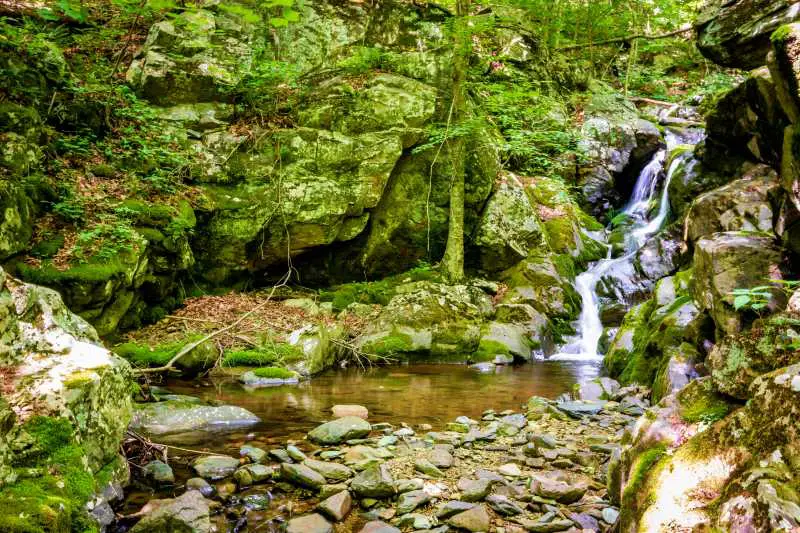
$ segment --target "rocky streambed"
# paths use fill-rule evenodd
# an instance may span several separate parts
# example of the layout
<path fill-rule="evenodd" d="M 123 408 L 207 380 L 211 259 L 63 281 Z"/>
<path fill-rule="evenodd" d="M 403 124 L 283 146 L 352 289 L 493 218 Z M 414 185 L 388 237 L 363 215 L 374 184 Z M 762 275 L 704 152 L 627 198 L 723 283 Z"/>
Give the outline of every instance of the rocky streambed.
<path fill-rule="evenodd" d="M 163 396 L 173 417 L 183 401 L 186 419 L 207 417 L 210 409 L 228 409 L 217 414 L 239 428 L 243 433 L 215 434 L 197 454 L 181 448 L 165 448 L 173 466 L 153 457 L 133 478 L 140 491 L 131 491 L 115 530 L 137 532 L 174 531 L 271 531 L 308 532 L 345 531 L 383 532 L 421 530 L 446 531 L 604 531 L 615 523 L 619 512 L 607 494 L 606 481 L 608 467 L 623 434 L 649 405 L 647 390 L 636 387 L 621 388 L 612 379 L 596 378 L 575 389 L 573 397 L 563 393 L 556 401 L 534 395 L 515 408 L 482 410 L 493 396 L 467 401 L 463 393 L 458 399 L 465 413 L 480 411 L 476 417 L 463 414 L 434 424 L 377 415 L 361 405 L 336 405 L 328 411 L 330 420 L 306 432 L 266 438 L 256 430 L 260 423 L 240 416 L 248 411 L 237 407 L 194 403 L 186 396 Z M 153 432 L 155 416 L 139 413 L 131 427 Z M 153 499 L 139 509 L 149 485 Z M 442 412 L 436 405 L 430 405 L 431 412 Z"/>

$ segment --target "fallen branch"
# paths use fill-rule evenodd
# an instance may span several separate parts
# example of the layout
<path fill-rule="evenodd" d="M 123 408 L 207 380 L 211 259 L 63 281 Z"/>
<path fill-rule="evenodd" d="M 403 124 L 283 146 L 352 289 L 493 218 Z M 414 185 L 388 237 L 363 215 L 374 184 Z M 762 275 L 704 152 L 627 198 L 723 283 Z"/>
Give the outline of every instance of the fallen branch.
<path fill-rule="evenodd" d="M 570 50 L 588 47 L 601 46 L 623 43 L 628 43 L 634 40 L 640 39 L 647 40 L 657 40 L 671 37 L 688 32 L 693 30 L 692 26 L 685 26 L 680 29 L 665 33 L 656 35 L 636 34 L 593 42 L 558 47 L 557 50 Z"/>
<path fill-rule="evenodd" d="M 666 107 L 672 107 L 676 105 L 674 102 L 671 102 L 642 97 L 630 97 L 629 99 L 634 102 L 640 102 L 655 105 Z"/>
<path fill-rule="evenodd" d="M 159 367 L 136 369 L 134 370 L 135 374 L 139 375 L 164 372 L 175 370 L 174 366 L 176 362 L 196 348 L 206 342 L 234 328 L 250 316 L 266 306 L 271 300 L 276 290 L 281 286 L 285 286 L 289 278 L 288 274 L 284 279 L 274 286 L 265 300 L 241 316 L 229 325 L 214 331 L 194 342 L 190 343 L 185 346 L 163 366 Z"/>

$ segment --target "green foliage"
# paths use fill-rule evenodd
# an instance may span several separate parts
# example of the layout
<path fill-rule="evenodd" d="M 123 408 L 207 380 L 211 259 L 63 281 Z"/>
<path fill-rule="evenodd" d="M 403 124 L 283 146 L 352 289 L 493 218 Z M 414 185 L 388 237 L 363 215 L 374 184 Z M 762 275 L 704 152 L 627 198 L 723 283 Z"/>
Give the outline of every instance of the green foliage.
<path fill-rule="evenodd" d="M 382 357 L 391 357 L 398 354 L 411 351 L 413 347 L 413 340 L 409 335 L 398 332 L 395 332 L 390 335 L 366 344 L 362 347 L 362 351 L 368 355 L 374 355 Z"/>
<path fill-rule="evenodd" d="M 800 281 L 772 279 L 769 285 L 758 286 L 750 288 L 741 288 L 735 289 L 730 293 L 734 298 L 733 305 L 736 311 L 750 309 L 758 314 L 768 307 L 778 293 L 782 292 L 789 295 L 800 286 Z"/>
<path fill-rule="evenodd" d="M 293 378 L 296 376 L 295 372 L 279 367 L 261 367 L 253 369 L 253 373 L 258 377 L 272 379 L 288 379 Z"/>
<path fill-rule="evenodd" d="M 631 473 L 623 494 L 623 505 L 632 507 L 632 500 L 640 496 L 650 472 L 658 463 L 666 453 L 666 445 L 660 444 L 643 452 L 637 457 L 635 462 L 631 469 Z"/>
<path fill-rule="evenodd" d="M 223 365 L 229 367 L 242 366 L 263 367 L 275 364 L 284 364 L 300 360 L 303 356 L 303 352 L 300 347 L 283 343 L 273 343 L 264 346 L 248 350 L 227 350 L 222 361 Z"/>
<path fill-rule="evenodd" d="M 337 312 L 345 309 L 353 303 L 358 303 L 372 305 L 387 305 L 396 292 L 395 288 L 401 283 L 413 281 L 428 281 L 440 279 L 440 274 L 436 271 L 427 262 L 421 262 L 418 266 L 404 273 L 371 282 L 359 282 L 344 284 L 320 291 L 319 296 L 321 301 L 332 302 L 333 308 Z"/>
<path fill-rule="evenodd" d="M 389 57 L 386 52 L 378 48 L 362 46 L 354 49 L 348 56 L 337 63 L 337 67 L 353 75 L 360 75 L 365 74 L 370 71 L 386 67 L 389 60 Z"/>
<path fill-rule="evenodd" d="M 184 339 L 159 345 L 153 347 L 132 342 L 122 344 L 114 347 L 113 351 L 118 355 L 124 358 L 136 366 L 143 367 L 156 367 L 165 365 L 182 349 L 187 345 L 201 339 L 202 335 L 191 335 Z"/>

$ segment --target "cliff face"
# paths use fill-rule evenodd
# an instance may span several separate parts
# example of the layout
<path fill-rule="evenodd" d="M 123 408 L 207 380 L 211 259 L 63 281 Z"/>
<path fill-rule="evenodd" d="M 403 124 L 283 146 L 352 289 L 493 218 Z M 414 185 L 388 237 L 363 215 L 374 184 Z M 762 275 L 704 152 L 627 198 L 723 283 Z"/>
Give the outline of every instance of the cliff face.
<path fill-rule="evenodd" d="M 686 243 L 693 251 L 692 269 L 662 281 L 652 300 L 629 314 L 605 362 L 611 371 L 627 379 L 654 380 L 654 393 L 664 397 L 626 437 L 627 443 L 609 471 L 609 491 L 622 504 L 621 531 L 644 531 L 708 527 L 724 531 L 791 531 L 800 525 L 797 467 L 800 459 L 796 412 L 800 405 L 799 294 L 788 280 L 796 279 L 798 202 L 800 187 L 796 147 L 798 84 L 796 62 L 799 25 L 780 25 L 797 17 L 797 5 L 778 2 L 709 3 L 698 21 L 698 46 L 708 57 L 725 65 L 755 68 L 745 81 L 716 102 L 707 120 L 707 140 L 696 151 L 691 172 L 684 172 L 674 184 L 673 204 L 683 216 Z M 693 307 L 678 331 L 671 333 L 678 302 Z M 680 199 L 688 189 L 701 194 L 685 206 Z M 686 364 L 699 366 L 700 380 L 686 373 Z M 710 329 L 697 329 L 700 319 L 710 321 Z"/>

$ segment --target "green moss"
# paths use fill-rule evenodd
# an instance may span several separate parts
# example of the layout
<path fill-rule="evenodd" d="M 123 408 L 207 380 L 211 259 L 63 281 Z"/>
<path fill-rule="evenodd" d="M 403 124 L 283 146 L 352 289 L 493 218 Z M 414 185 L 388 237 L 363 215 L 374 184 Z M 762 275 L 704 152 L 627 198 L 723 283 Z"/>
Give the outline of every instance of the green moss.
<path fill-rule="evenodd" d="M 60 234 L 50 238 L 45 239 L 34 245 L 30 252 L 33 257 L 44 259 L 51 258 L 55 256 L 64 244 L 65 240 L 64 235 Z"/>
<path fill-rule="evenodd" d="M 261 367 L 253 370 L 253 373 L 258 377 L 262 378 L 283 379 L 287 379 L 295 377 L 295 373 L 286 369 L 279 367 Z"/>
<path fill-rule="evenodd" d="M 637 458 L 631 469 L 628 481 L 622 496 L 622 508 L 635 509 L 635 500 L 641 493 L 651 471 L 666 453 L 666 446 L 661 444 L 642 452 Z"/>
<path fill-rule="evenodd" d="M 48 263 L 44 264 L 40 267 L 32 267 L 23 263 L 16 264 L 20 276 L 28 282 L 44 285 L 52 285 L 65 282 L 79 282 L 98 283 L 107 281 L 118 275 L 123 275 L 128 269 L 128 265 L 117 259 L 113 259 L 103 262 L 92 262 L 76 265 L 64 270 L 60 270 Z"/>
<path fill-rule="evenodd" d="M 238 366 L 256 366 L 254 367 L 266 366 L 280 362 L 285 364 L 302 359 L 304 354 L 300 347 L 283 343 L 275 343 L 270 345 L 248 350 L 232 350 L 226 351 L 223 360 L 223 365 L 231 367 Z"/>
<path fill-rule="evenodd" d="M 392 356 L 401 353 L 405 353 L 413 351 L 414 345 L 413 340 L 410 335 L 398 332 L 392 334 L 375 341 L 370 342 L 364 345 L 362 349 L 367 354 L 371 354 L 381 356 Z"/>
<path fill-rule="evenodd" d="M 687 423 L 696 423 L 701 422 L 712 423 L 723 418 L 733 410 L 733 406 L 721 395 L 715 391 L 710 380 L 697 380 L 678 393 L 680 417 Z"/>
<path fill-rule="evenodd" d="M 770 38 L 771 42 L 777 46 L 782 46 L 788 39 L 792 33 L 792 29 L 791 25 L 787 24 L 776 29 L 772 34 Z"/>
<path fill-rule="evenodd" d="M 19 482 L 0 488 L 0 531 L 7 533 L 83 532 L 99 530 L 97 525 L 84 510 L 84 505 L 94 494 L 97 486 L 93 476 L 86 466 L 84 450 L 74 442 L 72 425 L 65 419 L 42 417 L 34 417 L 23 426 L 23 430 L 30 434 L 36 444 L 32 450 L 15 458 L 14 466 L 18 468 Z"/>
<path fill-rule="evenodd" d="M 402 273 L 376 281 L 342 284 L 320 292 L 319 296 L 321 301 L 332 302 L 334 310 L 338 312 L 343 310 L 353 303 L 386 305 L 396 293 L 397 286 L 404 283 L 420 281 L 437 281 L 441 279 L 439 272 L 434 270 L 429 265 L 422 265 Z"/>
<path fill-rule="evenodd" d="M 162 366 L 169 362 L 183 347 L 202 338 L 202 335 L 192 335 L 188 337 L 180 340 L 151 347 L 151 346 L 140 344 L 133 342 L 121 344 L 112 349 L 118 355 L 124 358 L 136 366 L 144 367 L 151 366 Z"/>
<path fill-rule="evenodd" d="M 482 339 L 476 351 L 472 354 L 471 359 L 477 361 L 490 361 L 497 355 L 510 355 L 508 348 L 505 344 L 489 339 Z"/>

